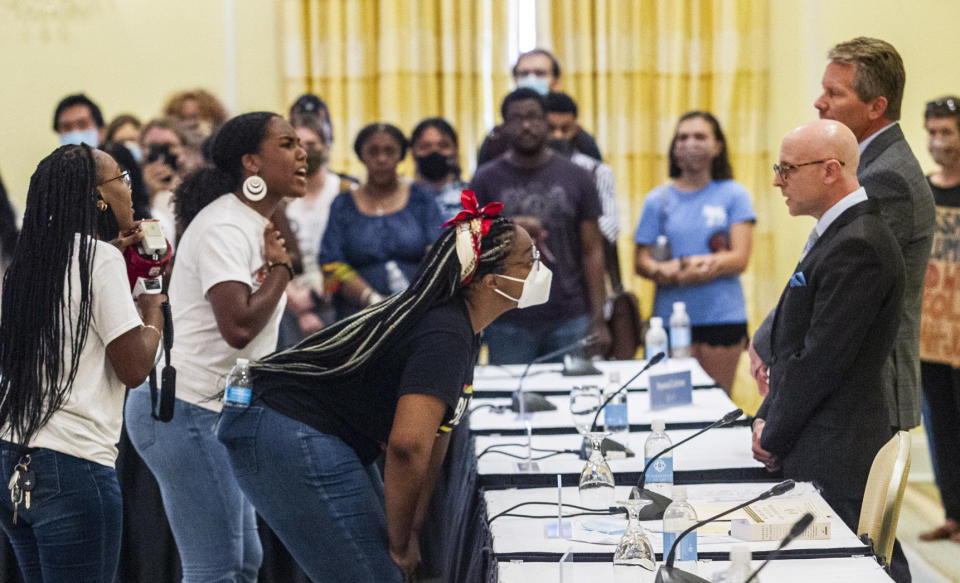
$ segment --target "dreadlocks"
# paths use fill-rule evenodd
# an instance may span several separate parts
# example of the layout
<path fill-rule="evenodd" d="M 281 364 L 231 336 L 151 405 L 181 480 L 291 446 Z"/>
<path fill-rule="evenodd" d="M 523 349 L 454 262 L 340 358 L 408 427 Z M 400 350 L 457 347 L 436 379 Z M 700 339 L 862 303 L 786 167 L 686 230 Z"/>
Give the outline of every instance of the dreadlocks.
<path fill-rule="evenodd" d="M 406 290 L 317 332 L 290 348 L 267 356 L 251 366 L 257 372 L 272 372 L 307 376 L 324 381 L 347 378 L 359 373 L 408 330 L 431 308 L 448 300 L 460 293 L 470 294 L 471 286 L 460 288 L 460 266 L 455 247 L 457 227 L 451 227 L 444 232 L 424 259 L 411 285 Z M 489 232 L 482 238 L 478 265 L 472 281 L 478 286 L 484 275 L 502 271 L 513 242 L 514 225 L 509 219 L 498 217 L 492 219 Z"/>
<path fill-rule="evenodd" d="M 97 172 L 92 150 L 86 145 L 70 145 L 59 148 L 40 162 L 30 181 L 21 234 L 10 265 L 4 277 L 0 326 L 0 426 L 9 425 L 8 439 L 25 445 L 62 405 L 72 387 L 91 320 L 91 273 L 95 252 L 94 236 L 97 226 Z M 77 315 L 70 301 L 74 282 L 69 271 L 76 252 L 79 266 L 80 303 Z M 70 362 L 63 361 L 66 346 L 70 346 Z"/>

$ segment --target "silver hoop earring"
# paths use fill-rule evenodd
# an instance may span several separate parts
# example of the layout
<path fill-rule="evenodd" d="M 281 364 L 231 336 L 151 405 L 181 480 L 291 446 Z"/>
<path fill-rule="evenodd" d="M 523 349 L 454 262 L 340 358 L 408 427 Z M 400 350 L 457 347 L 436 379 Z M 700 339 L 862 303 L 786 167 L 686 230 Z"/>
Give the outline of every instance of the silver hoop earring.
<path fill-rule="evenodd" d="M 267 186 L 264 180 L 260 177 L 256 175 L 251 175 L 243 181 L 242 187 L 242 191 L 245 198 L 253 202 L 261 201 L 267 194 Z"/>

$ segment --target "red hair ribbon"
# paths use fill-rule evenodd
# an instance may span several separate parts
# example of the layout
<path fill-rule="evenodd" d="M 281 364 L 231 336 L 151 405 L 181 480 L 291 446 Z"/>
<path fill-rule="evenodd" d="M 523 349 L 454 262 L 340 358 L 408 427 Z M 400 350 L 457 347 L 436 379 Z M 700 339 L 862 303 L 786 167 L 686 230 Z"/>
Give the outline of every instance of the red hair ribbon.
<path fill-rule="evenodd" d="M 489 232 L 492 218 L 498 215 L 503 208 L 503 204 L 499 202 L 492 202 L 479 209 L 475 193 L 471 190 L 463 190 L 461 196 L 461 202 L 464 208 L 454 217 L 445 222 L 442 227 L 456 226 L 457 232 L 456 249 L 461 266 L 460 281 L 462 286 L 469 284 L 476 269 L 481 245 L 481 238 Z"/>

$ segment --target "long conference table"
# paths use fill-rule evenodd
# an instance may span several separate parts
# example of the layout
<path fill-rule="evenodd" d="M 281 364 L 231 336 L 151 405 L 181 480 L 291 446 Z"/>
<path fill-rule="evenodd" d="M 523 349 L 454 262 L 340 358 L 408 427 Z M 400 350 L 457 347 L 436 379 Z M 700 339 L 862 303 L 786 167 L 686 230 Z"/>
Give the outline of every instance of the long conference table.
<path fill-rule="evenodd" d="M 565 503 L 579 504 L 577 484 L 584 462 L 577 452 L 582 442 L 572 423 L 567 396 L 572 385 L 605 385 L 608 372 L 618 370 L 623 383 L 642 368 L 644 361 L 595 362 L 603 374 L 591 376 L 562 376 L 561 365 L 534 365 L 523 380 L 523 389 L 540 393 L 556 406 L 556 410 L 531 413 L 524 420 L 508 409 L 511 393 L 517 388 L 524 366 L 477 367 L 474 380 L 474 396 L 466 431 L 455 432 L 442 484 L 442 508 L 433 508 L 445 518 L 430 547 L 445 581 L 509 581 L 532 583 L 539 581 L 620 581 L 611 562 L 613 551 L 625 518 L 618 514 L 567 519 L 572 527 L 568 538 L 547 538 L 547 524 L 557 521 L 558 476 L 563 486 L 559 493 Z M 607 460 L 617 480 L 616 499 L 625 499 L 643 468 L 643 446 L 654 418 L 663 418 L 674 444 L 737 408 L 692 359 L 670 359 L 630 383 L 628 395 L 629 433 L 610 436 L 631 449 L 635 456 Z M 714 429 L 674 450 L 675 483 L 688 485 L 688 496 L 702 518 L 752 498 L 777 480 L 750 455 L 750 428 L 744 419 L 734 426 Z M 800 484 L 785 496 L 806 498 L 830 518 L 832 533 L 829 540 L 796 540 L 764 571 L 762 579 L 779 581 L 822 580 L 874 582 L 891 580 L 872 557 L 871 550 L 832 512 L 812 484 Z M 690 370 L 693 388 L 691 404 L 653 411 L 650 407 L 648 375 Z M 698 529 L 699 575 L 706 578 L 722 568 L 732 546 L 741 542 L 729 535 L 729 522 L 720 522 Z M 662 520 L 643 522 L 658 559 L 662 560 Z M 543 518 L 493 517 L 517 503 L 531 501 L 545 504 L 518 511 Z M 749 542 L 756 567 L 780 541 Z M 630 569 L 630 581 L 653 581 L 656 573 Z M 534 469 L 519 465 L 530 457 L 536 462 Z"/>

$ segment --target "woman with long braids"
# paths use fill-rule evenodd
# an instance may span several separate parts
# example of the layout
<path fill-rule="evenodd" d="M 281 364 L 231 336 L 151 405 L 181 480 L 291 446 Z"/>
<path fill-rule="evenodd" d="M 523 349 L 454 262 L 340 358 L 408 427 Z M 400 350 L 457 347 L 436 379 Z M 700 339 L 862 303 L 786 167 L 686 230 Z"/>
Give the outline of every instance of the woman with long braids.
<path fill-rule="evenodd" d="M 321 330 L 291 348 L 265 357 L 253 366 L 253 403 L 242 405 L 226 401 L 217 435 L 226 446 L 240 487 L 312 580 L 399 582 L 412 573 L 419 561 L 418 535 L 452 429 L 466 410 L 472 390 L 472 377 L 482 329 L 506 311 L 547 301 L 551 277 L 548 269 L 541 265 L 528 233 L 498 215 L 499 202 L 478 209 L 472 192 L 464 191 L 464 210 L 444 226 L 451 226 L 432 246 L 407 290 Z M 373 462 L 383 452 L 386 460 L 383 480 Z"/>
<path fill-rule="evenodd" d="M 212 139 L 212 167 L 203 168 L 186 177 L 176 191 L 176 210 L 183 233 L 179 243 L 169 291 L 176 334 L 171 363 L 177 368 L 177 391 L 172 422 L 160 423 L 151 418 L 149 393 L 144 390 L 132 391 L 126 406 L 127 426 L 131 441 L 158 481 L 164 505 L 180 555 L 184 582 L 256 582 L 262 554 L 253 507 L 246 501 L 231 473 L 226 451 L 213 434 L 222 403 L 215 397 L 223 388 L 224 378 L 238 358 L 257 359 L 276 349 L 278 329 L 285 302 L 284 290 L 293 274 L 283 239 L 269 220 L 282 198 L 303 196 L 306 184 L 306 154 L 293 128 L 281 116 L 266 112 L 253 112 L 230 119 Z"/>
<path fill-rule="evenodd" d="M 112 583 L 118 562 L 121 533 L 121 497 L 114 465 L 123 418 L 124 386 L 137 386 L 146 378 L 154 363 L 163 326 L 162 295 L 142 294 L 135 304 L 130 292 L 125 263 L 119 250 L 143 237 L 135 224 L 128 177 L 108 154 L 82 145 L 63 146 L 41 161 L 31 179 L 20 238 L 4 279 L 0 331 L 0 478 L 14 490 L 0 495 L 0 525 L 11 541 L 24 579 L 30 582 L 86 581 Z"/>

